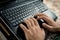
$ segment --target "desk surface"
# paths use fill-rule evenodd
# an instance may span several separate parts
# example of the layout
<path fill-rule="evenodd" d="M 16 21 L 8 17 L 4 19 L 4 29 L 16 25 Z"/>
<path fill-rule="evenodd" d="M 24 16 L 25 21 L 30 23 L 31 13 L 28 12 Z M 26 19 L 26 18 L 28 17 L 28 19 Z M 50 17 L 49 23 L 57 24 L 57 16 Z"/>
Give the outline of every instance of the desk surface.
<path fill-rule="evenodd" d="M 56 13 L 58 17 L 57 21 L 55 22 L 58 22 L 60 25 L 60 0 L 44 0 L 44 2 L 48 7 L 49 8 L 55 12 L 56 12 Z"/>

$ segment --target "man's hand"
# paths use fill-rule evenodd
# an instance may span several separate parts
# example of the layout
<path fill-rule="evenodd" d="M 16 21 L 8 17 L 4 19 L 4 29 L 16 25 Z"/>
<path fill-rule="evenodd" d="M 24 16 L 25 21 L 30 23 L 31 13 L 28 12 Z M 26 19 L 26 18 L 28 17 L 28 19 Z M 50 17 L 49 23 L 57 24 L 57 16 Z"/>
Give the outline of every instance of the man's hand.
<path fill-rule="evenodd" d="M 60 31 L 60 25 L 57 23 L 51 18 L 44 14 L 37 14 L 36 17 L 37 15 L 37 20 L 42 19 L 46 21 L 48 23 L 43 23 L 42 26 L 48 30 L 52 32 Z"/>
<path fill-rule="evenodd" d="M 45 33 L 43 29 L 41 29 L 36 19 L 35 18 L 32 18 L 28 19 L 24 21 L 27 25 L 28 28 L 25 28 L 27 27 L 22 24 L 20 24 L 20 26 L 23 30 L 25 34 L 27 40 L 44 40 L 45 38 Z"/>

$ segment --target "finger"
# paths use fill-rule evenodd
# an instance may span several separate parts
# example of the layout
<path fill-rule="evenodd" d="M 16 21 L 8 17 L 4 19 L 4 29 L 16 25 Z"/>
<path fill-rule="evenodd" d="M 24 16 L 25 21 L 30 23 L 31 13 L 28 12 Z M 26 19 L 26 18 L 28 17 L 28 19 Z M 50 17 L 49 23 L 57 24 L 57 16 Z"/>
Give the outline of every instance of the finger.
<path fill-rule="evenodd" d="M 33 34 L 30 30 L 27 34 L 26 32 L 28 40 L 32 40 L 31 39 L 33 35 Z"/>
<path fill-rule="evenodd" d="M 29 30 L 26 32 L 25 33 L 26 40 L 29 40 L 30 36 L 31 38 L 32 32 Z"/>
<path fill-rule="evenodd" d="M 41 16 L 38 18 L 37 19 L 37 20 L 42 19 L 48 23 L 49 25 L 52 21 L 49 17 Z"/>
<path fill-rule="evenodd" d="M 40 16 L 36 18 L 39 19 L 37 20 L 42 19 L 47 20 L 47 17 L 43 16 Z"/>
<path fill-rule="evenodd" d="M 43 20 L 48 21 L 51 20 L 47 18 L 50 18 L 46 15 L 41 13 L 40 14 L 36 14 L 38 20 L 41 19 L 45 19 Z"/>
<path fill-rule="evenodd" d="M 23 30 L 25 33 L 28 29 L 22 24 L 19 25 Z"/>
<path fill-rule="evenodd" d="M 45 32 L 43 28 L 42 31 L 42 32 L 45 37 Z"/>
<path fill-rule="evenodd" d="M 31 28 L 31 24 L 29 20 L 28 19 L 24 21 L 29 29 Z"/>
<path fill-rule="evenodd" d="M 30 18 L 35 22 L 33 23 L 37 26 L 39 26 L 39 25 L 36 19 L 34 18 Z"/>
<path fill-rule="evenodd" d="M 29 34 L 25 32 L 25 34 L 26 40 L 29 40 L 28 35 Z"/>
<path fill-rule="evenodd" d="M 53 27 L 48 25 L 49 24 L 43 23 L 42 26 L 48 30 L 50 30 L 48 31 L 52 30 Z"/>
<path fill-rule="evenodd" d="M 30 18 L 31 19 L 27 19 L 30 21 L 32 27 L 33 26 L 34 27 L 35 26 L 34 21 Z"/>
<path fill-rule="evenodd" d="M 38 13 L 40 14 L 36 14 L 35 16 L 46 16 L 47 18 L 47 15 L 42 13 Z"/>
<path fill-rule="evenodd" d="M 29 40 L 29 38 L 28 38 L 30 34 L 32 34 L 30 30 L 29 30 L 22 24 L 20 24 L 20 26 L 23 30 L 25 34 L 26 39 Z"/>

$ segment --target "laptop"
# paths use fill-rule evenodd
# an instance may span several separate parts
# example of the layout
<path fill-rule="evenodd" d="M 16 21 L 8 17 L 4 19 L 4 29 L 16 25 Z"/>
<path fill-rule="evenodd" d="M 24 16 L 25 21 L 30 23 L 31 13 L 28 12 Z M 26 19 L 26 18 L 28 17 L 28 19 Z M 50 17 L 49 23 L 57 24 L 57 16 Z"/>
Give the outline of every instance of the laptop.
<path fill-rule="evenodd" d="M 53 19 L 55 22 L 57 18 L 57 17 L 54 12 L 49 9 L 48 8 L 43 2 L 43 0 L 11 0 L 7 1 L 3 3 L 0 4 L 0 18 L 1 24 L 2 24 L 6 25 L 4 27 L 7 31 L 7 33 L 4 29 L 5 33 L 4 33 L 8 40 L 26 40 L 24 33 L 22 30 L 23 29 L 20 29 L 18 25 L 21 23 L 26 19 L 32 16 L 32 18 L 35 14 L 39 13 L 43 13 L 47 15 Z M 53 40 L 56 35 L 59 35 L 55 33 L 51 33 L 47 31 L 48 33 L 46 39 L 47 40 Z M 6 36 L 6 34 L 9 34 L 9 36 Z M 3 28 L 3 26 L 0 27 Z"/>

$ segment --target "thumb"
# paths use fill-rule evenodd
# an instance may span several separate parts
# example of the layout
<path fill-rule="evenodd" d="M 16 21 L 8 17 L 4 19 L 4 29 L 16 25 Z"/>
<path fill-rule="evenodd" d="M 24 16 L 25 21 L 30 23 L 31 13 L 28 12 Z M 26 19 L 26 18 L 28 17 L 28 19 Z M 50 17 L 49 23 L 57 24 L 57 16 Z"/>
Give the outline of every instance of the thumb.
<path fill-rule="evenodd" d="M 53 27 L 45 23 L 43 23 L 42 26 L 48 30 L 51 30 L 52 28 Z"/>

